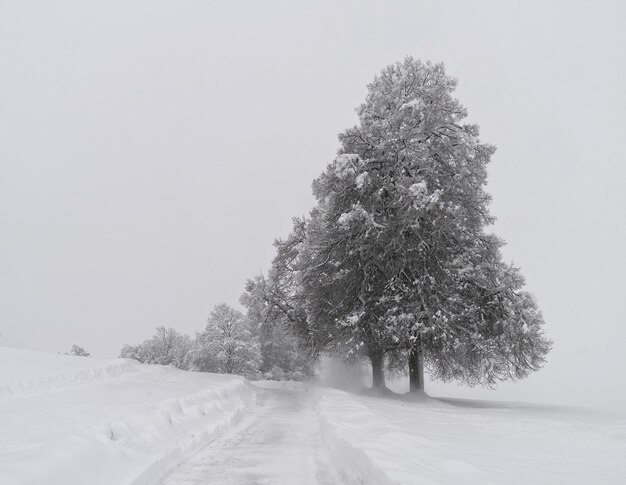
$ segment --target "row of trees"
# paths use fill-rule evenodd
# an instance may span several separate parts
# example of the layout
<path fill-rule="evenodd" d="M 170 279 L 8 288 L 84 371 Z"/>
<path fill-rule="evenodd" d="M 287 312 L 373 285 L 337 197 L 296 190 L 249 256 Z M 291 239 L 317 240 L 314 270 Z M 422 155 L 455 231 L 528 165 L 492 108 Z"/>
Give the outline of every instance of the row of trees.
<path fill-rule="evenodd" d="M 195 339 L 179 333 L 173 328 L 158 327 L 154 336 L 138 345 L 123 345 L 119 357 L 131 358 L 143 363 L 169 365 L 186 370 L 242 375 L 254 379 L 259 378 L 281 380 L 301 380 L 313 376 L 312 362 L 305 351 L 298 351 L 298 341 L 286 331 L 286 327 L 275 325 L 270 321 L 254 318 L 259 315 L 254 295 L 247 293 L 241 298 L 249 308 L 246 315 L 224 303 L 216 305 L 211 312 L 204 330 L 196 334 Z"/>
<path fill-rule="evenodd" d="M 293 229 L 287 238 L 276 242 L 277 253 L 267 277 L 258 276 L 249 281 L 241 301 L 248 308 L 246 317 L 224 304 L 214 308 L 206 329 L 193 341 L 170 330 L 159 329 L 155 337 L 140 346 L 123 348 L 123 356 L 200 370 L 270 376 L 276 378 L 311 375 L 310 358 L 326 353 L 340 355 L 349 360 L 367 359 L 371 364 L 374 387 L 385 387 L 385 369 L 407 370 L 412 392 L 423 388 L 425 370 L 432 378 L 490 385 L 505 379 L 520 379 L 541 367 L 552 343 L 543 334 L 543 318 L 532 295 L 523 290 L 524 280 L 518 268 L 504 262 L 501 255 L 502 240 L 486 230 L 495 221 L 489 210 L 490 195 L 486 192 L 487 166 L 496 148 L 480 141 L 478 126 L 466 122 L 467 110 L 452 96 L 457 82 L 447 75 L 443 66 L 409 58 L 385 68 L 370 84 L 365 102 L 358 109 L 359 124 L 340 134 L 338 156 L 312 184 L 317 203 L 308 217 L 294 219 Z"/>
<path fill-rule="evenodd" d="M 385 68 L 370 84 L 365 102 L 357 110 L 360 123 L 340 134 L 338 156 L 312 184 L 317 203 L 307 218 L 295 219 L 291 235 L 276 243 L 277 253 L 267 280 L 258 279 L 251 283 L 264 301 L 266 318 L 281 319 L 312 354 L 335 353 L 350 359 L 367 358 L 371 363 L 374 387 L 385 387 L 384 368 L 403 368 L 409 372 L 411 391 L 423 389 L 425 368 L 433 378 L 491 385 L 501 380 L 523 378 L 542 365 L 551 345 L 543 333 L 543 318 L 532 295 L 523 290 L 524 281 L 519 269 L 501 260 L 502 240 L 485 230 L 494 220 L 488 209 L 490 197 L 485 190 L 488 163 L 496 148 L 480 141 L 478 126 L 465 122 L 466 110 L 452 95 L 457 82 L 446 74 L 443 64 L 429 64 L 409 58 Z"/>

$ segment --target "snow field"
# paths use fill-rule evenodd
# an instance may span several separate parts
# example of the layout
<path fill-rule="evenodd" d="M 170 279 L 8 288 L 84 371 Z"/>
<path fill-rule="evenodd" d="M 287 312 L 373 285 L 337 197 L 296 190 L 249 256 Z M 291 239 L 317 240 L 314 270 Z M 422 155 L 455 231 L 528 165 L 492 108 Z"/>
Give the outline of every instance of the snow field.
<path fill-rule="evenodd" d="M 214 438 L 238 420 L 244 410 L 254 404 L 255 394 L 249 383 L 240 377 L 188 372 L 166 367 L 142 365 L 132 361 L 91 359 L 0 348 L 0 391 L 0 420 L 3 429 L 0 435 L 0 483 L 20 485 L 33 484 L 148 484 L 179 456 Z"/>
<path fill-rule="evenodd" d="M 405 400 L 400 395 L 394 398 L 365 396 L 330 390 L 323 392 L 318 405 L 324 441 L 329 448 L 335 466 L 347 484 L 407 485 L 420 484 L 457 485 L 517 484 L 552 485 L 557 483 L 578 484 L 600 483 L 622 485 L 626 476 L 626 420 L 624 416 L 574 408 L 482 401 L 456 400 L 443 401 L 423 396 L 413 401 Z"/>
<path fill-rule="evenodd" d="M 37 393 L 86 383 L 138 372 L 142 370 L 131 361 L 119 359 L 115 360 L 109 360 L 86 358 L 78 359 L 74 356 L 38 352 L 4 347 L 0 349 L 0 398 Z"/>
<path fill-rule="evenodd" d="M 422 395 L 412 399 L 394 394 L 380 396 L 357 394 L 305 383 L 283 382 L 259 382 L 253 385 L 241 377 L 184 371 L 119 359 L 103 360 L 0 348 L 0 484 L 22 485 L 37 484 L 143 485 L 159 483 L 239 483 L 246 480 L 287 484 L 429 485 L 573 484 L 623 484 L 626 476 L 626 415 L 554 406 L 432 398 Z"/>

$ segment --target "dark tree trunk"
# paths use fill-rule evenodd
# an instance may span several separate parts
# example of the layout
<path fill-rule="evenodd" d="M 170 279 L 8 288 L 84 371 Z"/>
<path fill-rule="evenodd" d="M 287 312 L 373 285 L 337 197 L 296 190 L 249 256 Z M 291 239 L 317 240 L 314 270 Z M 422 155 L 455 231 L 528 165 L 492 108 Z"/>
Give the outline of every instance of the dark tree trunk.
<path fill-rule="evenodd" d="M 384 364 L 384 354 L 381 350 L 377 352 L 370 352 L 369 357 L 371 362 L 372 370 L 372 387 L 375 389 L 383 389 L 387 386 L 385 385 Z"/>
<path fill-rule="evenodd" d="M 421 344 L 419 336 L 414 347 L 409 352 L 408 361 L 410 385 L 410 392 L 418 392 L 424 389 L 424 377 L 423 354 L 421 348 Z"/>

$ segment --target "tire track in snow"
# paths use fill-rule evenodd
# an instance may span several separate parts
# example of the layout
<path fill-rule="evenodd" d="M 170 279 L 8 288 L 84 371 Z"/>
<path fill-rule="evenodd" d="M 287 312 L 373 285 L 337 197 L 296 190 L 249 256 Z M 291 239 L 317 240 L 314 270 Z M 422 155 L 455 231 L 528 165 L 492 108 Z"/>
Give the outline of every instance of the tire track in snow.
<path fill-rule="evenodd" d="M 341 482 L 333 470 L 320 436 L 319 423 L 314 401 L 301 389 L 262 389 L 258 388 L 257 406 L 236 425 L 219 438 L 202 447 L 167 471 L 159 483 L 163 485 L 195 485 L 199 484 L 226 485 L 293 485 L 335 485 Z"/>

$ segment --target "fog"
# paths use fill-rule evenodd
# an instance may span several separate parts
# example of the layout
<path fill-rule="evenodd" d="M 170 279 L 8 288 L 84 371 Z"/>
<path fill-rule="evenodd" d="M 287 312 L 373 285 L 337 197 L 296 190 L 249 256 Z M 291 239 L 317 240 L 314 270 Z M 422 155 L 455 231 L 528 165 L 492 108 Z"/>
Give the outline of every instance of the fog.
<path fill-rule="evenodd" d="M 223 301 L 236 305 L 246 279 L 268 268 L 273 254 L 272 240 L 289 232 L 291 217 L 306 214 L 314 204 L 309 184 L 332 159 L 338 146 L 337 134 L 357 121 L 354 110 L 364 99 L 367 84 L 382 67 L 407 55 L 445 63 L 449 73 L 459 79 L 458 97 L 481 128 L 481 139 L 499 146 L 489 171 L 489 191 L 493 196 L 494 232 L 506 240 L 505 257 L 520 266 L 543 311 L 554 348 L 544 369 L 525 381 L 488 390 L 427 382 L 427 391 L 440 395 L 626 407 L 624 372 L 626 247 L 623 136 L 626 107 L 626 34 L 623 27 L 626 5 L 621 1 L 481 2 L 356 2 L 214 2 L 158 1 L 0 2 L 0 345 L 58 352 L 77 344 L 99 357 L 116 356 L 122 344 L 143 342 L 161 324 L 191 334 L 201 329 L 212 306 Z"/>
<path fill-rule="evenodd" d="M 317 375 L 315 381 L 324 386 L 333 387 L 343 390 L 358 392 L 372 384 L 371 373 L 365 363 L 359 362 L 347 362 L 340 357 L 323 356 L 319 360 L 317 367 Z M 401 388 L 399 392 L 404 392 Z"/>

